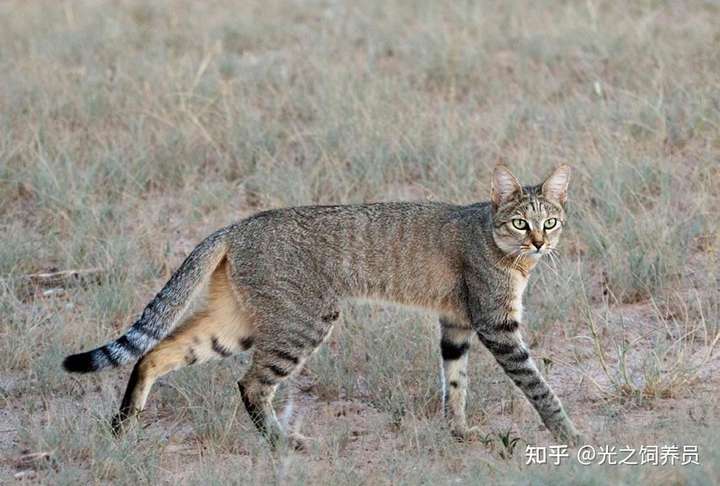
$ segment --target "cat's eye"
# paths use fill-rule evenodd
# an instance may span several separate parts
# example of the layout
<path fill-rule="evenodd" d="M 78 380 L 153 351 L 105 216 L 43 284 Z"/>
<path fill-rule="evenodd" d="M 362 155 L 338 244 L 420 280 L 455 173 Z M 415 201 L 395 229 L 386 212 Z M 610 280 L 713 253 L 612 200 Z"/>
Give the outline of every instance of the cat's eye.
<path fill-rule="evenodd" d="M 545 220 L 543 225 L 545 230 L 549 230 L 554 228 L 557 224 L 557 219 L 555 218 L 550 218 L 546 220 Z"/>
<path fill-rule="evenodd" d="M 513 219 L 512 222 L 513 227 L 518 230 L 526 230 L 528 226 L 527 222 L 526 220 L 517 218 L 519 219 Z"/>

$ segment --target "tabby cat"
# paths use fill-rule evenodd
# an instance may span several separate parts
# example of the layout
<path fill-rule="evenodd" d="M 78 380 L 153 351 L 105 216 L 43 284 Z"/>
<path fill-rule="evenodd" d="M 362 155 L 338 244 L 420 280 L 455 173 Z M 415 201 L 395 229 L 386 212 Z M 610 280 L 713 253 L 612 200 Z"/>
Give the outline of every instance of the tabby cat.
<path fill-rule="evenodd" d="M 274 444 L 282 441 L 302 448 L 303 436 L 282 431 L 271 402 L 279 383 L 296 373 L 327 337 L 338 318 L 343 298 L 368 298 L 429 309 L 439 314 L 445 410 L 451 433 L 464 440 L 477 433 L 477 427 L 468 427 L 465 416 L 468 352 L 473 333 L 492 354 L 510 379 L 522 390 L 556 440 L 575 445 L 581 438 L 554 392 L 540 374 L 521 336 L 522 298 L 529 274 L 541 257 L 555 248 L 563 228 L 570 168 L 562 164 L 540 185 L 523 187 L 505 166 L 497 166 L 493 172 L 491 201 L 462 206 L 433 202 L 400 202 L 352 205 L 298 207 L 265 211 L 214 232 L 198 245 L 124 335 L 95 350 L 66 357 L 63 367 L 70 372 L 91 372 L 136 361 L 118 414 L 112 420 L 118 432 L 126 421 L 143 409 L 153 383 L 167 372 L 253 348 L 252 364 L 238 384 L 242 400 L 255 426 Z M 204 308 L 177 325 L 194 295 L 209 280 L 208 298 Z"/>

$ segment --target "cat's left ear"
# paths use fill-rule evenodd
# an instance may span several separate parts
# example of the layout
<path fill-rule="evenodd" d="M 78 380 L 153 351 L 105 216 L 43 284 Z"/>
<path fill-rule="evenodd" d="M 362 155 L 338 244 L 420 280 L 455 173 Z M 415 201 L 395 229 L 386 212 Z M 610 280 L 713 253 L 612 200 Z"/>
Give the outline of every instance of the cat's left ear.
<path fill-rule="evenodd" d="M 563 205 L 567 199 L 567 193 L 571 170 L 569 166 L 563 164 L 556 168 L 554 172 L 546 179 L 542 186 L 542 192 L 544 197 L 550 200 L 556 201 Z"/>

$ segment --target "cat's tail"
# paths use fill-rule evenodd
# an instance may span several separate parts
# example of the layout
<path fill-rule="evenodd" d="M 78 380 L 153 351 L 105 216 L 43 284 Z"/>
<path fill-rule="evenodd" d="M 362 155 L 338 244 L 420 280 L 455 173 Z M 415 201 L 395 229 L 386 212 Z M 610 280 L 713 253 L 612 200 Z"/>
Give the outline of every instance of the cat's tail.
<path fill-rule="evenodd" d="M 93 372 L 110 367 L 117 367 L 136 360 L 143 355 L 171 332 L 190 303 L 196 292 L 220 263 L 227 253 L 227 240 L 226 236 L 231 227 L 227 227 L 217 231 L 200 243 L 189 255 L 163 288 L 145 308 L 141 316 L 123 336 L 96 349 L 86 352 L 67 356 L 63 362 L 64 369 L 70 372 L 81 373 Z"/>

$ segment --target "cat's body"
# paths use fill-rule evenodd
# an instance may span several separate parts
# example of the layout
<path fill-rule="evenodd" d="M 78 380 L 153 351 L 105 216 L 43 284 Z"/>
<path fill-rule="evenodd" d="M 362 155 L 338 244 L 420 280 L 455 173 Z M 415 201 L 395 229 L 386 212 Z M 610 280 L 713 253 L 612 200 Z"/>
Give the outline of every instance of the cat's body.
<path fill-rule="evenodd" d="M 555 243 L 563 219 L 564 192 L 550 200 L 549 178 L 544 186 L 521 188 L 505 168 L 495 173 L 492 202 L 461 206 L 439 203 L 386 203 L 344 206 L 321 206 L 279 209 L 261 213 L 213 233 L 194 250 L 129 331 L 119 339 L 96 350 L 66 358 L 65 366 L 69 371 L 85 372 L 122 364 L 141 358 L 134 368 L 115 426 L 143 408 L 151 386 L 159 376 L 183 366 L 254 348 L 252 365 L 239 383 L 244 404 L 257 427 L 274 441 L 284 436 L 270 402 L 279 382 L 296 372 L 329 334 L 339 314 L 343 298 L 372 298 L 434 310 L 440 315 L 445 392 L 445 409 L 453 434 L 466 438 L 474 431 L 466 426 L 465 410 L 467 354 L 471 336 L 475 332 L 514 382 L 521 388 L 556 438 L 575 443 L 579 435 L 530 358 L 517 328 L 522 318 L 522 296 L 529 272 L 542 254 L 536 238 L 544 237 L 551 248 L 551 238 L 536 229 L 553 219 L 560 224 L 543 233 L 556 230 Z M 210 278 L 208 305 L 173 330 L 197 288 Z M 529 243 L 513 244 L 519 238 L 517 229 L 506 234 L 508 224 L 516 225 L 517 204 L 535 212 L 524 217 L 528 239 L 538 249 L 532 254 L 524 250 Z M 292 442 L 300 443 L 301 436 L 291 435 Z M 567 186 L 567 168 L 563 168 L 565 178 L 563 192 Z"/>

